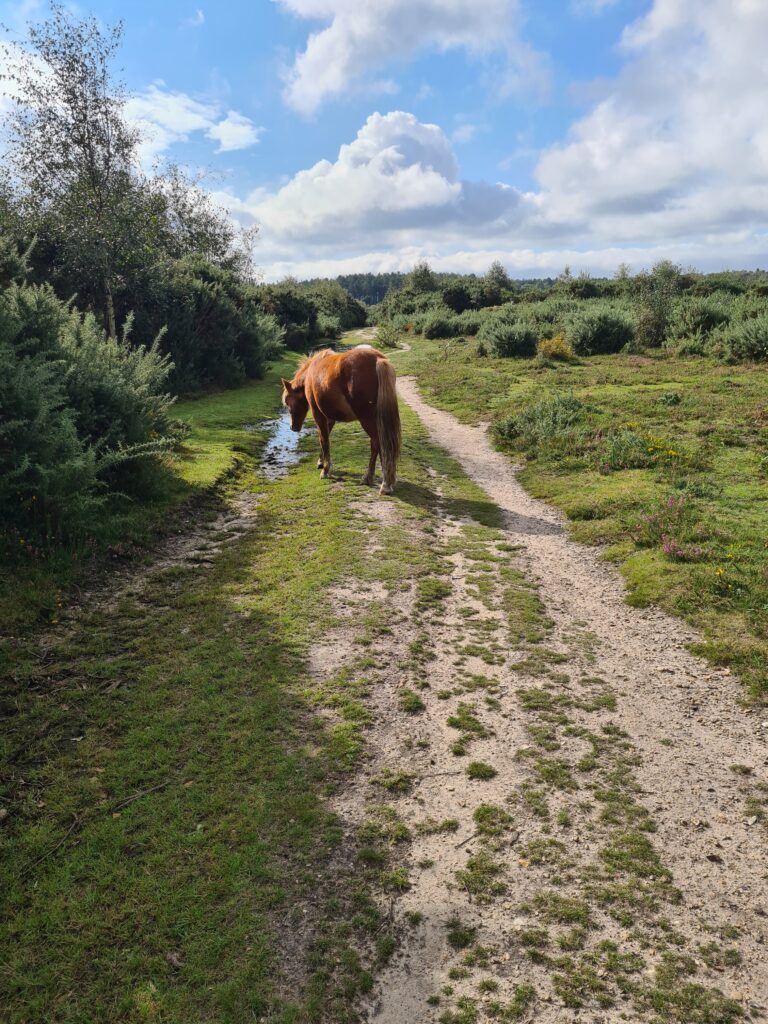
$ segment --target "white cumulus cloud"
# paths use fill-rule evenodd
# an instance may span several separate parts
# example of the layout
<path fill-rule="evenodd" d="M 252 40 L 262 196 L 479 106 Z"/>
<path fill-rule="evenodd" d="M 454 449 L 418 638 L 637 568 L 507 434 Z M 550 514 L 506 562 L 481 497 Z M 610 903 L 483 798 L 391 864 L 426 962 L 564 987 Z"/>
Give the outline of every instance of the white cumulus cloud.
<path fill-rule="evenodd" d="M 311 33 L 304 50 L 298 54 L 287 73 L 284 96 L 287 103 L 302 114 L 311 115 L 327 100 L 341 96 L 374 69 L 411 57 L 419 51 L 461 49 L 476 57 L 501 56 L 504 67 L 497 76 L 497 88 L 503 92 L 542 88 L 546 80 L 544 60 L 522 41 L 519 34 L 519 0 L 473 0 L 472 5 L 463 0 L 378 0 L 371 2 L 356 0 L 273 0 L 289 13 L 298 17 L 327 23 L 325 27 Z"/>
<path fill-rule="evenodd" d="M 503 232 L 521 218 L 526 198 L 509 186 L 461 182 L 456 158 L 449 140 L 437 125 L 420 123 L 413 114 L 398 111 L 371 115 L 350 144 L 342 146 L 335 161 L 322 160 L 272 193 L 258 193 L 239 205 L 227 196 L 227 204 L 238 214 L 258 222 L 270 248 L 286 250 L 303 246 L 333 249 L 370 245 L 372 239 L 388 239 L 391 245 L 406 244 L 413 238 L 484 229 L 492 233 Z"/>
<path fill-rule="evenodd" d="M 728 231 L 740 226 L 768 227 L 768 120 L 765 116 L 765 97 L 768 92 L 768 62 L 765 58 L 765 41 L 768 37 L 768 5 L 761 0 L 709 0 L 692 6 L 684 0 L 656 0 L 648 14 L 625 29 L 623 45 L 628 61 L 604 98 L 572 128 L 566 141 L 545 153 L 537 169 L 544 203 L 552 215 L 583 219 L 617 241 L 683 237 Z"/>

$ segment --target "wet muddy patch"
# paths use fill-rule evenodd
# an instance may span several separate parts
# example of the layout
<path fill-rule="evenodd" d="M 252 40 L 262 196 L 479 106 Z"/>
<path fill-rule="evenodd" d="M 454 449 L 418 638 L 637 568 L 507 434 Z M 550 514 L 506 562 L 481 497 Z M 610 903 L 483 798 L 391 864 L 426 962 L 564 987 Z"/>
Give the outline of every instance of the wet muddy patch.
<path fill-rule="evenodd" d="M 244 424 L 243 429 L 250 431 L 268 431 L 269 435 L 260 458 L 260 469 L 269 480 L 279 479 L 286 475 L 292 467 L 300 462 L 306 454 L 301 447 L 301 439 L 314 431 L 314 427 L 303 427 L 301 431 L 295 433 L 291 428 L 290 413 L 286 410 L 275 419 L 253 424 Z"/>

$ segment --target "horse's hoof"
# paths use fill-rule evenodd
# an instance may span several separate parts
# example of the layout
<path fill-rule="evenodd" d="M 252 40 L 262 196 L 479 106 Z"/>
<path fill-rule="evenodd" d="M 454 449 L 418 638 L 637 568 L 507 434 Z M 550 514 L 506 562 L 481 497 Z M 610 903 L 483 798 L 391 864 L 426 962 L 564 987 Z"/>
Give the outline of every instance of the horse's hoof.
<path fill-rule="evenodd" d="M 373 483 L 373 478 L 368 475 L 364 475 L 361 479 L 361 484 L 367 486 L 371 486 Z"/>
<path fill-rule="evenodd" d="M 393 486 L 383 481 L 379 490 L 379 495 L 385 495 L 392 494 L 394 490 Z"/>

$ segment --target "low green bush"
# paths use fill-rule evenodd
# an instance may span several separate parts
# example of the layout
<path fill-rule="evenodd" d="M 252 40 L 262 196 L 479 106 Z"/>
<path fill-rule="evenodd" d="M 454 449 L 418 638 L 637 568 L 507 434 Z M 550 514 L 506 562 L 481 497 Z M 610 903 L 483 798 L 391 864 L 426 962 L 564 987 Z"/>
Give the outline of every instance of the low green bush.
<path fill-rule="evenodd" d="M 456 319 L 459 326 L 459 334 L 470 336 L 474 336 L 478 334 L 484 320 L 484 315 L 478 311 L 468 310 L 459 315 Z"/>
<path fill-rule="evenodd" d="M 400 331 L 396 325 L 390 321 L 383 321 L 378 325 L 376 337 L 376 344 L 382 348 L 397 348 L 400 337 Z"/>
<path fill-rule="evenodd" d="M 565 321 L 566 335 L 577 355 L 592 355 L 616 353 L 632 342 L 635 333 L 631 319 L 623 313 L 607 308 L 596 308 L 586 302 L 583 308 L 570 314 Z"/>
<path fill-rule="evenodd" d="M 497 440 L 508 443 L 513 442 L 531 455 L 538 455 L 548 448 L 572 444 L 576 436 L 575 429 L 582 417 L 584 409 L 583 403 L 570 394 L 555 391 L 552 395 L 533 403 L 516 415 L 497 421 L 493 427 L 493 433 Z M 573 447 L 581 447 L 581 439 L 578 444 Z"/>
<path fill-rule="evenodd" d="M 724 303 L 716 301 L 714 297 L 706 298 L 694 296 L 688 296 L 678 300 L 670 319 L 665 346 L 677 349 L 687 339 L 706 338 L 714 329 L 729 321 L 729 313 Z"/>
<path fill-rule="evenodd" d="M 633 429 L 625 428 L 608 435 L 604 441 L 598 457 L 599 466 L 602 471 L 617 470 L 635 468 L 642 468 L 651 464 L 653 457 L 649 454 L 647 440 Z"/>
<path fill-rule="evenodd" d="M 331 316 L 321 313 L 317 319 L 317 329 L 319 338 L 325 338 L 336 339 L 340 338 L 342 332 L 342 328 L 338 317 Z"/>
<path fill-rule="evenodd" d="M 478 338 L 483 344 L 487 345 L 494 354 L 501 357 L 533 357 L 536 353 L 536 348 L 540 335 L 532 323 L 519 319 L 513 307 L 509 309 L 485 319 L 478 333 Z"/>
<path fill-rule="evenodd" d="M 738 361 L 763 361 L 768 360 L 768 313 L 761 316 L 746 320 L 726 332 L 723 337 L 728 350 L 733 358 Z"/>
<path fill-rule="evenodd" d="M 461 332 L 460 325 L 458 317 L 453 317 L 438 315 L 431 315 L 422 323 L 422 332 L 423 336 L 429 339 L 444 339 L 458 336 Z"/>

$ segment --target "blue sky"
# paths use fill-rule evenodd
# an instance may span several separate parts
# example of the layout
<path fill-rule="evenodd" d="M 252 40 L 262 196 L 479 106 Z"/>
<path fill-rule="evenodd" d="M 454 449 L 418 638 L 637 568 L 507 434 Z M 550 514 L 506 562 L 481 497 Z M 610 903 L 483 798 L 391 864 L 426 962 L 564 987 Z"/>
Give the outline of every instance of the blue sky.
<path fill-rule="evenodd" d="M 497 257 L 516 275 L 559 272 L 565 263 L 596 273 L 609 272 L 624 259 L 636 269 L 667 256 L 704 269 L 768 265 L 768 131 L 762 108 L 767 84 L 768 5 L 761 0 L 287 0 L 218 1 L 80 0 L 74 9 L 108 22 L 124 20 L 123 72 L 134 99 L 128 111 L 149 135 L 144 158 L 168 158 L 211 173 L 206 185 L 240 222 L 261 227 L 256 259 L 266 278 L 407 267 L 424 256 L 440 269 L 482 270 Z M 0 17 L 17 40 L 25 21 L 45 15 L 43 2 L 0 2 Z"/>

